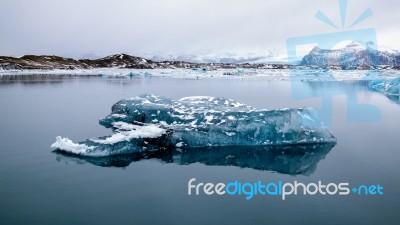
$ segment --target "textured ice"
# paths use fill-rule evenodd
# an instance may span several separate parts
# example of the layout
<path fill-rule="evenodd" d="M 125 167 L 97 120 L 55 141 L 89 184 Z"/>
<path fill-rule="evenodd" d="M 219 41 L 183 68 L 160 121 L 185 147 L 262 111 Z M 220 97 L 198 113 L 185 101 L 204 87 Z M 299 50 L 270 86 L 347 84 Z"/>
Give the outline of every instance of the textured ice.
<path fill-rule="evenodd" d="M 400 94 L 400 78 L 397 78 L 393 79 L 381 79 L 373 80 L 369 82 L 369 87 L 374 90 L 384 93 L 385 95 L 392 96 L 399 96 Z"/>
<path fill-rule="evenodd" d="M 51 145 L 52 148 L 56 148 L 61 149 L 68 152 L 76 154 L 84 154 L 90 150 L 94 150 L 94 146 L 90 146 L 90 147 L 84 144 L 78 144 L 73 142 L 67 138 L 63 138 L 59 136 L 57 137 L 56 138 L 56 142 Z"/>
<path fill-rule="evenodd" d="M 135 98 L 122 100 L 113 105 L 110 115 L 100 120 L 100 124 L 108 128 L 112 128 L 114 132 L 111 136 L 89 139 L 78 144 L 86 146 L 85 150 L 74 151 L 58 142 L 65 139 L 59 138 L 52 146 L 68 152 L 89 156 L 102 156 L 149 151 L 158 151 L 164 149 L 178 148 L 187 149 L 210 146 L 252 146 L 330 143 L 336 142 L 335 138 L 318 118 L 315 110 L 308 108 L 269 110 L 258 110 L 250 106 L 226 98 L 202 96 L 187 97 L 176 100 L 154 95 L 146 94 Z"/>
<path fill-rule="evenodd" d="M 208 79 L 213 80 L 217 79 L 232 80 L 291 80 L 295 78 L 314 80 L 350 80 L 373 79 L 378 73 L 380 77 L 387 78 L 391 78 L 400 76 L 400 71 L 391 69 L 366 71 L 362 70 L 331 70 L 302 68 L 292 69 L 269 69 L 269 67 L 257 69 L 246 69 L 244 70 L 240 68 L 208 70 L 176 69 L 128 69 L 108 68 L 86 69 L 64 70 L 0 70 L 0 76 L 37 75 L 50 75 L 97 76 L 101 76 L 107 79 L 111 79 L 115 78 L 122 79 L 139 79 L 151 77 L 161 77 L 179 79 Z"/>

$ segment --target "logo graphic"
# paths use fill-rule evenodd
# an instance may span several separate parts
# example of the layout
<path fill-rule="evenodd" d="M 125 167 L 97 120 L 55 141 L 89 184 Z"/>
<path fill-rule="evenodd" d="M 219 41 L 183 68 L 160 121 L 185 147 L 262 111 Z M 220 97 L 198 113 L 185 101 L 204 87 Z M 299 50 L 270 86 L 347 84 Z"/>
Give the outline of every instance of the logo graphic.
<path fill-rule="evenodd" d="M 321 180 L 316 183 L 309 183 L 307 184 L 295 181 L 292 183 L 283 183 L 282 181 L 265 183 L 259 180 L 253 183 L 246 182 L 244 183 L 237 181 L 226 183 L 219 183 L 215 184 L 209 182 L 205 183 L 201 182 L 197 182 L 196 178 L 191 178 L 188 182 L 188 195 L 227 195 L 234 196 L 232 195 L 244 196 L 247 201 L 258 195 L 265 196 L 279 196 L 282 200 L 286 200 L 290 196 L 302 195 L 307 196 L 321 195 L 326 196 L 332 196 L 337 195 L 339 196 L 360 195 L 364 196 L 383 195 L 383 186 L 379 185 L 363 185 L 350 187 L 350 183 L 346 182 L 338 183 L 323 183 Z"/>
<path fill-rule="evenodd" d="M 339 8 L 341 20 L 340 26 L 334 24 L 322 11 L 318 10 L 315 16 L 317 19 L 337 30 L 337 32 L 290 38 L 287 41 L 287 49 L 289 64 L 292 65 L 297 64 L 302 58 L 301 54 L 296 50 L 303 46 L 316 46 L 311 52 L 311 59 L 312 63 L 311 67 L 317 64 L 313 71 L 297 67 L 290 67 L 290 73 L 292 81 L 292 94 L 295 99 L 306 99 L 320 97 L 322 103 L 319 112 L 320 117 L 328 125 L 332 125 L 332 99 L 334 95 L 345 95 L 347 98 L 347 120 L 351 122 L 375 122 L 380 120 L 380 112 L 378 108 L 372 105 L 358 103 L 357 96 L 359 90 L 353 86 L 348 82 L 344 82 L 349 74 L 348 79 L 355 80 L 353 75 L 358 74 L 357 79 L 359 82 L 371 75 L 376 75 L 380 72 L 375 68 L 371 69 L 370 65 L 378 65 L 377 48 L 376 30 L 372 28 L 365 29 L 349 30 L 372 15 L 372 11 L 368 8 L 353 22 L 345 30 L 347 9 L 348 0 L 339 0 Z M 309 75 L 309 73 L 321 78 L 330 80 L 333 84 L 341 82 L 342 89 L 327 90 L 322 91 L 308 90 L 304 88 L 304 83 L 301 81 L 302 77 Z M 358 52 L 354 49 L 348 49 L 344 48 L 343 51 L 335 51 L 337 46 L 344 42 L 351 43 L 351 45 L 364 49 L 363 53 L 368 55 L 363 56 L 369 61 L 359 60 L 352 55 Z M 303 59 L 302 64 L 308 63 Z M 360 79 L 359 73 L 362 75 Z M 317 75 L 315 72 L 317 68 Z"/>

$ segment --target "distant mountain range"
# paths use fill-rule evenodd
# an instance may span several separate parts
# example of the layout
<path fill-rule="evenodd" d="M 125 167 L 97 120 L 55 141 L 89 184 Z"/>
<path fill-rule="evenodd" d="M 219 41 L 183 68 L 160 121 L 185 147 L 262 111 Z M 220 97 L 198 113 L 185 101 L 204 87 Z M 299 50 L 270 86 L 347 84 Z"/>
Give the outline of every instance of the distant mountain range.
<path fill-rule="evenodd" d="M 202 68 L 206 69 L 229 68 L 235 68 L 239 67 L 244 68 L 287 68 L 287 65 L 271 64 L 265 64 L 257 63 L 253 64 L 247 63 L 243 63 L 239 64 L 235 63 L 194 63 L 190 62 L 173 60 L 169 61 L 155 61 L 125 54 L 117 54 L 98 59 L 85 59 L 77 60 L 70 58 L 65 58 L 57 56 L 46 56 L 26 55 L 18 58 L 14 57 L 0 56 L 0 69 L 7 70 L 19 70 L 42 69 L 46 70 L 57 69 L 80 69 L 103 68 L 124 68 L 139 69 L 178 68 Z"/>
<path fill-rule="evenodd" d="M 163 54 L 157 55 L 145 55 L 144 58 L 150 59 L 154 61 L 183 61 L 193 63 L 215 63 L 219 64 L 223 63 L 234 64 L 241 64 L 245 63 L 254 64 L 285 64 L 287 61 L 287 57 L 283 54 L 279 52 L 275 51 L 268 51 L 264 53 L 257 53 L 241 54 L 229 53 L 207 54 L 187 54 L 167 55 Z"/>
<path fill-rule="evenodd" d="M 321 68 L 346 69 L 368 69 L 372 67 L 391 68 L 398 68 L 400 65 L 400 52 L 398 51 L 385 48 L 378 48 L 378 50 L 374 47 L 372 43 L 367 43 L 363 45 L 357 42 L 352 42 L 343 48 L 331 50 L 321 49 L 317 47 L 313 48 L 310 53 L 304 56 L 299 65 Z"/>
<path fill-rule="evenodd" d="M 267 69 L 282 69 L 296 67 L 305 68 L 357 69 L 372 69 L 376 68 L 391 69 L 400 69 L 400 52 L 388 49 L 382 49 L 376 50 L 372 44 L 368 43 L 364 45 L 356 42 L 352 42 L 343 48 L 330 50 L 322 49 L 315 47 L 306 55 L 302 59 L 298 65 L 290 65 L 279 63 L 266 63 L 265 60 L 271 58 L 270 54 L 264 57 L 255 55 L 243 57 L 236 55 L 220 56 L 216 57 L 211 55 L 207 57 L 201 57 L 194 55 L 184 55 L 177 57 L 158 57 L 154 56 L 149 59 L 133 56 L 126 54 L 117 54 L 97 59 L 81 59 L 79 60 L 57 56 L 27 55 L 20 57 L 16 57 L 0 56 L 0 69 L 7 70 L 25 70 L 40 69 L 44 70 L 63 69 L 69 70 L 78 69 L 107 68 L 155 69 L 170 68 L 214 69 L 223 68 L 244 68 Z"/>

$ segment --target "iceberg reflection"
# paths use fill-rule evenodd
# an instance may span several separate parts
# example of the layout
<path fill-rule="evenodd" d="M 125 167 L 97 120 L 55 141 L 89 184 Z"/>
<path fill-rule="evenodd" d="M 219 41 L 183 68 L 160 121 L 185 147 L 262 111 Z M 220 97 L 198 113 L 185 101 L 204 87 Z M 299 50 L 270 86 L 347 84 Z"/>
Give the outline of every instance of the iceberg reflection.
<path fill-rule="evenodd" d="M 174 163 L 180 165 L 187 165 L 195 163 L 199 163 L 210 166 L 233 166 L 241 168 L 249 168 L 257 170 L 272 171 L 284 174 L 297 175 L 311 175 L 315 170 L 319 161 L 325 158 L 325 157 L 335 145 L 334 143 L 326 144 L 300 145 L 278 146 L 243 146 L 221 147 L 214 147 L 187 149 L 183 150 L 179 149 L 147 152 L 99 157 L 90 157 L 73 154 L 59 150 L 52 151 L 57 155 L 56 160 L 58 161 L 71 162 L 79 164 L 89 163 L 97 166 L 106 167 L 126 167 L 132 163 L 141 160 L 156 159 L 163 163 Z"/>

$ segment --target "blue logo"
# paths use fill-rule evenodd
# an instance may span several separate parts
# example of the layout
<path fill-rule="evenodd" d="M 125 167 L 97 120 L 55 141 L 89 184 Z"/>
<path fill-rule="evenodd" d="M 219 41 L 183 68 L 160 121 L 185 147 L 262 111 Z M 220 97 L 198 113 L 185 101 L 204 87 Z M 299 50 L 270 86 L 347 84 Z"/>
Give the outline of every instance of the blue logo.
<path fill-rule="evenodd" d="M 365 29 L 349 30 L 369 17 L 373 14 L 370 8 L 365 9 L 363 13 L 345 29 L 348 0 L 339 0 L 339 8 L 341 20 L 341 25 L 336 25 L 319 9 L 314 17 L 336 30 L 336 32 L 297 37 L 287 39 L 287 51 L 289 64 L 292 65 L 298 64 L 301 59 L 302 64 L 306 62 L 302 55 L 296 50 L 303 46 L 316 46 L 313 50 L 318 56 L 318 69 L 310 70 L 303 68 L 295 67 L 291 67 L 290 72 L 292 83 L 292 94 L 295 99 L 321 98 L 321 107 L 318 112 L 322 120 L 328 125 L 332 124 L 333 112 L 332 98 L 336 95 L 345 95 L 347 98 L 347 120 L 351 122 L 376 122 L 380 120 L 380 112 L 378 108 L 372 105 L 359 103 L 357 95 L 359 90 L 350 85 L 342 85 L 345 87 L 340 90 L 325 91 L 305 90 L 302 79 L 310 73 L 315 74 L 317 70 L 317 77 L 329 80 L 334 85 L 336 83 L 347 84 L 346 79 L 346 74 L 351 74 L 351 72 L 362 73 L 358 80 L 361 81 L 372 75 L 375 76 L 380 73 L 376 68 L 366 67 L 364 62 L 355 61 L 350 64 L 343 58 L 349 58 L 355 51 L 346 51 L 342 52 L 334 51 L 328 51 L 333 49 L 344 42 L 348 42 L 357 43 L 357 46 L 369 50 L 364 52 L 368 54 L 367 58 L 376 65 L 379 59 L 373 53 L 377 51 L 377 41 L 375 29 L 371 28 Z M 333 58 L 336 60 L 333 65 L 329 60 Z M 332 52 L 340 55 L 328 55 Z"/>
<path fill-rule="evenodd" d="M 215 184 L 209 182 L 205 183 L 201 182 L 196 184 L 196 178 L 191 178 L 188 182 L 188 195 L 199 195 L 203 194 L 208 195 L 224 195 L 226 194 L 230 196 L 244 196 L 246 200 L 250 200 L 258 195 L 265 196 L 280 196 L 281 200 L 286 200 L 289 196 L 298 195 L 312 196 L 315 195 L 331 196 L 335 195 L 342 196 L 347 196 L 353 193 L 359 195 L 383 195 L 383 186 L 379 185 L 369 185 L 371 186 L 361 185 L 357 187 L 350 188 L 350 184 L 348 182 L 334 183 L 324 183 L 321 181 L 314 183 L 309 183 L 307 184 L 295 181 L 292 183 L 283 183 L 283 181 L 263 183 L 261 180 L 253 183 L 246 182 L 244 183 L 237 181 L 227 183 L 219 183 Z"/>

